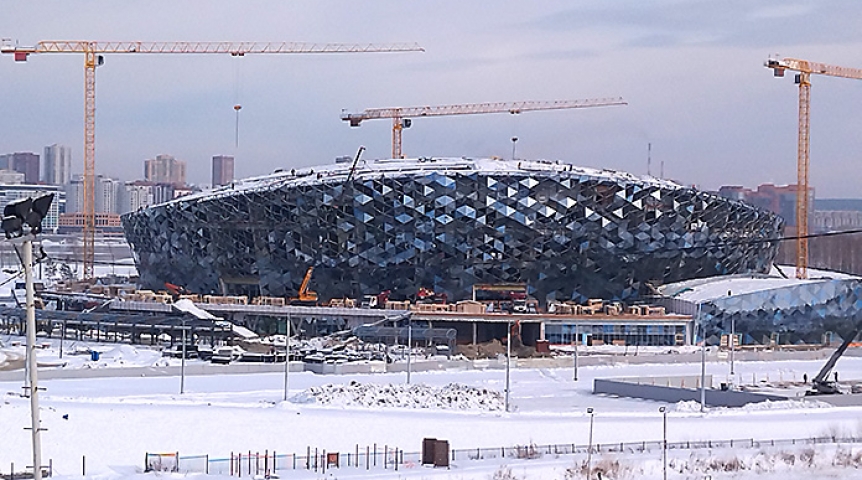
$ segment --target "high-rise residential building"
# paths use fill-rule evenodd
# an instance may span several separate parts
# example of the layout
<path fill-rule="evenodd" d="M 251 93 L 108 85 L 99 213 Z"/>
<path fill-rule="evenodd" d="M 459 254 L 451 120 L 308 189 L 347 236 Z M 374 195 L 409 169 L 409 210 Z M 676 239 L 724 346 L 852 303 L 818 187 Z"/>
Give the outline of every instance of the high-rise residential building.
<path fill-rule="evenodd" d="M 35 185 L 39 183 L 40 179 L 40 155 L 30 152 L 17 152 L 10 154 L 0 155 L 0 169 L 7 169 L 16 171 L 25 174 L 25 179 L 24 183 Z"/>
<path fill-rule="evenodd" d="M 724 197 L 742 201 L 777 214 L 785 220 L 785 226 L 783 236 L 790 237 L 797 235 L 798 227 L 796 215 L 797 195 L 799 191 L 799 186 L 794 184 L 783 186 L 777 186 L 770 184 L 761 184 L 754 190 L 738 186 L 722 186 L 719 190 L 719 195 Z M 797 242 L 780 242 L 778 254 L 775 261 L 780 264 L 794 264 L 797 259 Z M 812 211 L 809 211 L 808 221 L 809 233 L 816 230 L 815 216 Z M 809 205 L 815 205 L 815 190 L 809 186 L 808 194 L 809 198 Z"/>
<path fill-rule="evenodd" d="M 145 177 L 146 181 L 154 183 L 166 183 L 178 185 L 185 185 L 186 181 L 186 162 L 176 159 L 170 155 L 159 155 L 154 159 L 149 159 L 145 161 Z"/>
<path fill-rule="evenodd" d="M 99 175 L 95 180 L 95 204 L 94 208 L 96 213 L 119 213 L 121 191 L 124 185 L 123 181 Z"/>
<path fill-rule="evenodd" d="M 45 183 L 51 185 L 66 185 L 71 179 L 71 165 L 72 163 L 70 147 L 57 144 L 44 147 L 44 152 L 41 173 L 41 180 Z"/>
<path fill-rule="evenodd" d="M 5 169 L 0 169 L 0 185 L 16 185 L 24 183 L 24 174 L 13 170 Z"/>
<path fill-rule="evenodd" d="M 796 231 L 796 202 L 798 186 L 794 184 L 783 186 L 777 186 L 770 184 L 761 184 L 754 190 L 748 189 L 741 186 L 721 186 L 718 192 L 723 197 L 744 201 L 755 206 L 774 212 L 783 218 L 788 229 L 785 233 Z M 814 206 L 814 189 L 809 187 L 809 204 Z M 809 215 L 809 225 L 813 223 L 813 216 Z"/>
<path fill-rule="evenodd" d="M 215 187 L 229 184 L 234 180 L 234 156 L 218 155 L 212 157 L 212 186 Z"/>
<path fill-rule="evenodd" d="M 813 214 L 814 218 L 812 232 L 817 233 L 856 230 L 862 228 L 862 211 L 852 210 L 815 210 Z"/>
<path fill-rule="evenodd" d="M 120 209 L 120 214 L 122 214 L 138 210 L 155 204 L 154 195 L 154 185 L 148 182 L 134 181 L 136 182 L 126 182 L 123 187 L 122 191 Z"/>
<path fill-rule="evenodd" d="M 58 186 L 52 186 L 29 184 L 22 184 L 20 185 L 6 185 L 0 186 L 0 205 L 5 205 L 13 201 L 29 197 L 33 198 L 50 193 L 54 195 L 54 199 L 51 204 L 47 214 L 42 223 L 43 228 L 47 231 L 55 231 L 58 226 L 58 220 L 62 207 L 65 202 L 63 189 Z"/>
<path fill-rule="evenodd" d="M 72 177 L 69 182 L 65 185 L 66 201 L 66 207 L 65 212 L 69 213 L 82 212 L 84 211 L 84 181 L 82 175 L 79 174 Z"/>

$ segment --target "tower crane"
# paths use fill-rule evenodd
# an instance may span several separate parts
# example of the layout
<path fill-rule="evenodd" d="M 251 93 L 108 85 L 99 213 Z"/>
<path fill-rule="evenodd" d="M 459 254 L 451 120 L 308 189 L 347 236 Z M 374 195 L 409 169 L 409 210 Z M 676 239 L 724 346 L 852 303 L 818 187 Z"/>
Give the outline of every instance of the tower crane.
<path fill-rule="evenodd" d="M 810 200 L 809 195 L 809 145 L 810 123 L 809 115 L 810 105 L 810 75 L 815 74 L 856 79 L 862 79 L 862 69 L 843 67 L 791 58 L 774 59 L 770 58 L 763 64 L 768 68 L 772 69 L 774 77 L 783 77 L 786 70 L 798 72 L 795 77 L 795 82 L 799 85 L 798 130 L 796 213 L 797 232 L 796 253 L 796 277 L 800 279 L 807 278 L 809 253 L 808 246 Z"/>
<path fill-rule="evenodd" d="M 83 270 L 84 278 L 93 278 L 95 231 L 95 194 L 94 190 L 95 166 L 95 69 L 104 63 L 103 54 L 228 54 L 236 57 L 248 54 L 313 54 L 399 52 L 425 51 L 416 43 L 371 44 L 358 44 L 287 42 L 151 42 L 129 41 L 40 41 L 35 46 L 25 47 L 18 46 L 9 39 L 3 39 L 0 43 L 0 53 L 14 55 L 14 61 L 27 61 L 29 55 L 51 53 L 84 55 L 84 185 Z"/>
<path fill-rule="evenodd" d="M 402 158 L 402 130 L 411 126 L 413 117 L 474 114 L 505 113 L 518 114 L 526 111 L 568 109 L 621 105 L 628 105 L 622 98 L 602 98 L 596 99 L 549 101 L 532 101 L 462 104 L 433 106 L 377 108 L 367 109 L 360 113 L 352 113 L 342 112 L 341 119 L 349 123 L 351 127 L 356 127 L 366 120 L 388 118 L 393 119 L 392 136 L 392 158 Z"/>

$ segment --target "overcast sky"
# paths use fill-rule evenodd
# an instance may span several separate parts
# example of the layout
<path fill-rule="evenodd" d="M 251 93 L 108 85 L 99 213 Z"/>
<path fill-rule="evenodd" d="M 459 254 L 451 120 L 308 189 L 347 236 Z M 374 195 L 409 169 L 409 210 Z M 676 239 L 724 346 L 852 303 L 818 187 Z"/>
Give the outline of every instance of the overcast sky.
<path fill-rule="evenodd" d="M 210 182 L 210 157 L 219 154 L 237 155 L 236 176 L 245 177 L 287 168 L 331 163 L 336 156 L 354 155 L 359 145 L 366 145 L 365 159 L 389 157 L 391 122 L 377 119 L 352 129 L 339 119 L 342 109 L 502 101 L 579 99 L 622 96 L 629 106 L 560 111 L 416 119 L 403 138 L 407 156 L 511 156 L 513 135 L 518 137 L 517 157 L 549 159 L 647 174 L 647 143 L 652 143 L 652 174 L 663 176 L 711 190 L 725 184 L 796 183 L 797 91 L 791 75 L 777 80 L 762 64 L 771 54 L 862 68 L 862 4 L 858 0 L 614 1 L 603 0 L 461 1 L 224 0 L 123 2 L 114 0 L 2 1 L 0 35 L 30 46 L 40 40 L 239 41 L 294 41 L 360 43 L 419 42 L 425 53 L 247 56 L 243 58 L 215 55 L 107 55 L 97 74 L 96 172 L 129 180 L 143 177 L 143 160 L 168 153 L 188 162 L 189 182 Z M 81 171 L 83 142 L 83 56 L 43 54 L 21 64 L 0 56 L 0 153 L 41 150 L 53 142 L 72 146 L 74 168 Z M 819 198 L 862 197 L 859 190 L 862 142 L 862 81 L 817 76 L 812 79 L 811 177 Z M 236 148 L 234 103 L 240 103 L 239 144 Z"/>

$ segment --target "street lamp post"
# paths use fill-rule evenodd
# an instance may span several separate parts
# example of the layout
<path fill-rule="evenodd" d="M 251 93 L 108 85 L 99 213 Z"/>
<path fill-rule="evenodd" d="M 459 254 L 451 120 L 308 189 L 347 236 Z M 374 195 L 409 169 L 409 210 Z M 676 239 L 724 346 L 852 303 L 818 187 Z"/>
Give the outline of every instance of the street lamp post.
<path fill-rule="evenodd" d="M 39 410 L 39 394 L 36 349 L 35 297 L 33 277 L 33 256 L 32 243 L 38 233 L 42 231 L 42 221 L 48 214 L 54 195 L 48 194 L 35 198 L 27 198 L 14 201 L 5 206 L 1 226 L 7 239 L 20 239 L 22 249 L 22 260 L 25 275 L 26 293 L 26 344 L 31 416 L 31 428 L 33 467 L 33 480 L 42 480 L 41 425 Z M 25 232 L 25 226 L 29 226 L 29 232 Z"/>
<path fill-rule="evenodd" d="M 510 401 L 510 369 L 511 347 L 512 338 L 511 331 L 511 322 L 507 322 L 507 345 L 506 364 L 505 401 L 505 411 L 509 413 Z"/>
<path fill-rule="evenodd" d="M 60 343 L 59 358 L 63 359 L 63 352 L 64 342 L 66 335 L 67 325 L 66 320 L 64 320 L 61 327 L 61 336 Z"/>
<path fill-rule="evenodd" d="M 289 381 L 289 372 L 290 350 L 291 324 L 291 319 L 289 313 L 286 320 L 285 364 L 284 375 L 284 385 L 283 400 L 287 401 L 288 397 Z"/>
<path fill-rule="evenodd" d="M 701 376 L 700 385 L 701 389 L 700 402 L 700 411 L 701 413 L 705 412 L 706 401 L 705 376 L 706 341 L 704 325 L 701 316 L 702 307 L 700 302 L 697 305 L 697 311 L 696 315 L 699 326 L 701 337 Z"/>
<path fill-rule="evenodd" d="M 731 325 L 730 348 L 730 368 L 731 382 L 733 382 L 733 378 L 732 378 L 735 373 L 734 368 L 734 354 L 736 343 L 735 320 L 735 316 L 731 314 Z M 728 290 L 728 297 L 732 297 L 732 291 Z"/>
<path fill-rule="evenodd" d="M 184 394 L 185 367 L 186 357 L 186 345 L 187 341 L 186 326 L 186 321 L 184 318 L 182 321 L 182 343 L 181 356 L 182 354 L 181 363 L 181 372 L 180 395 Z"/>
<path fill-rule="evenodd" d="M 663 416 L 663 438 L 662 449 L 663 471 L 663 480 L 667 480 L 667 414 L 666 407 L 662 406 L 659 409 Z"/>
<path fill-rule="evenodd" d="M 734 364 L 734 354 L 736 343 L 735 321 L 735 317 L 731 317 L 731 335 L 730 366 L 730 374 L 732 377 L 735 373 Z"/>
<path fill-rule="evenodd" d="M 575 324 L 575 334 L 573 362 L 574 375 L 573 376 L 574 381 L 578 381 L 579 352 L 578 351 L 579 344 L 580 342 L 579 329 L 577 324 Z"/>
<path fill-rule="evenodd" d="M 412 319 L 408 317 L 408 329 L 407 352 L 407 383 L 409 386 L 411 379 L 411 371 L 412 343 Z"/>
<path fill-rule="evenodd" d="M 586 476 L 587 480 L 590 480 L 592 476 L 591 458 L 592 454 L 593 434 L 594 414 L 594 409 L 591 407 L 587 408 L 587 412 L 590 416 L 590 423 L 589 434 L 588 449 L 587 470 Z"/>

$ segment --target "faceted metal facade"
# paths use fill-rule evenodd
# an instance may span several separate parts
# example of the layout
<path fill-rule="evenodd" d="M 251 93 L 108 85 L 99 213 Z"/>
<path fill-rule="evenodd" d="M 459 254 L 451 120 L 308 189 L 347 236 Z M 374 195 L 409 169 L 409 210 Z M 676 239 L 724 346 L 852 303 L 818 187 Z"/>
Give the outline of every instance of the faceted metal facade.
<path fill-rule="evenodd" d="M 675 299 L 676 295 L 684 296 L 688 292 L 698 289 L 697 282 L 684 282 L 664 286 L 661 291 L 669 296 L 662 301 L 671 311 L 695 316 L 695 322 L 703 322 L 705 335 L 715 343 L 719 334 L 730 334 L 733 322 L 734 331 L 743 335 L 744 344 L 776 342 L 783 344 L 793 344 L 797 343 L 820 344 L 823 334 L 830 331 L 838 336 L 846 335 L 862 322 L 862 281 L 857 278 L 826 278 L 801 281 L 786 280 L 783 286 L 767 285 L 762 289 L 741 293 L 733 293 L 730 287 L 717 288 L 708 286 L 709 282 L 701 284 L 714 291 L 728 291 L 730 295 L 724 295 L 699 301 Z M 732 279 L 715 279 L 715 282 L 725 282 Z M 763 277 L 762 282 L 772 282 L 769 278 Z"/>
<path fill-rule="evenodd" d="M 123 215 L 124 234 L 134 249 L 143 285 L 160 289 L 168 281 L 196 292 L 280 296 L 294 295 L 308 266 L 315 266 L 311 287 L 322 299 L 351 297 L 391 290 L 393 298 L 412 298 L 420 286 L 447 293 L 450 299 L 468 299 L 475 283 L 526 282 L 532 294 L 541 301 L 598 298 L 625 300 L 637 299 L 648 283 L 657 284 L 720 274 L 768 271 L 778 245 L 764 240 L 779 237 L 783 223 L 777 216 L 742 203 L 659 180 L 546 162 L 452 159 L 368 161 L 348 182 L 349 165 L 342 164 L 311 170 L 276 173 Z"/>

